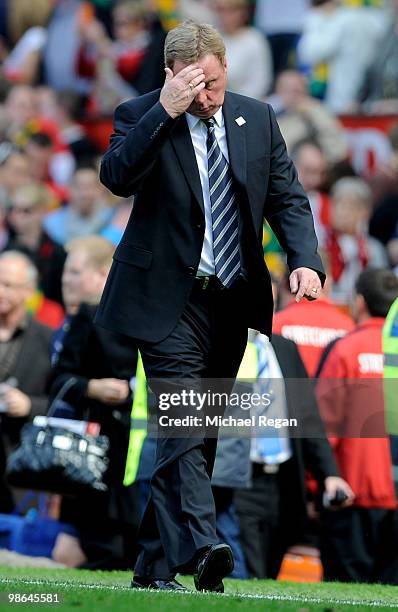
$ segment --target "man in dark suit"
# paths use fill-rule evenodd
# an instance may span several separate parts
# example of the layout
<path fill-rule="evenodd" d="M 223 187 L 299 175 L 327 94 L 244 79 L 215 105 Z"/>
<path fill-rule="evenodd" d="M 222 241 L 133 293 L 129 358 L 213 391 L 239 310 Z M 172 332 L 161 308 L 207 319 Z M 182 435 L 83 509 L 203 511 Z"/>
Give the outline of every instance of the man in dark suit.
<path fill-rule="evenodd" d="M 218 379 L 217 388 L 230 389 L 237 372 L 246 344 L 248 326 L 270 335 L 273 310 L 270 277 L 264 264 L 261 242 L 264 215 L 270 223 L 287 254 L 292 292 L 314 300 L 319 294 L 324 277 L 309 204 L 297 178 L 270 106 L 226 91 L 227 69 L 224 44 L 218 32 L 209 25 L 186 22 L 169 32 L 165 45 L 166 80 L 162 89 L 123 104 L 115 110 L 114 133 L 101 166 L 101 181 L 115 194 L 126 197 L 136 194 L 133 211 L 124 235 L 114 255 L 114 260 L 96 317 L 98 324 L 133 337 L 141 352 L 148 380 L 164 378 L 154 391 L 182 389 L 179 379 L 190 379 L 193 388 L 199 388 L 204 378 Z M 222 579 L 234 569 L 230 547 L 218 543 L 210 481 L 217 441 L 204 427 L 186 427 L 184 439 L 174 428 L 158 438 L 157 459 L 151 483 L 151 494 L 140 529 L 140 552 L 135 569 L 133 587 L 183 589 L 174 579 L 178 571 L 194 571 L 197 590 L 223 591 Z M 193 405 L 181 407 L 181 416 L 198 414 Z"/>

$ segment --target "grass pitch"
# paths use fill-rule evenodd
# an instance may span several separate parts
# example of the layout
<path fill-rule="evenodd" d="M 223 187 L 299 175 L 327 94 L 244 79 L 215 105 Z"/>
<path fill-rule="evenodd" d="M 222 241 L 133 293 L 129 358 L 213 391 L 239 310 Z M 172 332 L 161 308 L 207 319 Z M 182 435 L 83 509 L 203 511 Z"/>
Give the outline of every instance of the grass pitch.
<path fill-rule="evenodd" d="M 72 612 L 129 612 L 142 611 L 177 612 L 181 611 L 198 612 L 210 610 L 254 612 L 261 611 L 305 612 L 314 610 L 327 612 L 342 611 L 390 610 L 398 608 L 398 587 L 378 585 L 363 585 L 331 583 L 313 583 L 309 584 L 253 580 L 247 581 L 225 580 L 226 593 L 222 595 L 198 593 L 167 593 L 143 591 L 136 591 L 129 588 L 131 572 L 91 572 L 82 570 L 25 568 L 13 568 L 0 566 L 0 609 L 5 611 L 13 609 L 24 610 L 42 608 L 53 608 Z M 8 603 L 9 593 L 29 594 L 42 593 L 58 593 L 61 603 L 44 604 L 38 603 Z M 180 579 L 188 588 L 194 588 L 192 578 L 185 577 Z"/>

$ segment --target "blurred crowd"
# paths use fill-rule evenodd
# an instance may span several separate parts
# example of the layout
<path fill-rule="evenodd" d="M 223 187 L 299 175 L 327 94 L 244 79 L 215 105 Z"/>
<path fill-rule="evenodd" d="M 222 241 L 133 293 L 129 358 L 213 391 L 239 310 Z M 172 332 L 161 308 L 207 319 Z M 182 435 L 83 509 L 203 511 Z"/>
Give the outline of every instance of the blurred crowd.
<path fill-rule="evenodd" d="M 19 445 L 22 426 L 38 415 L 45 415 L 51 400 L 71 375 L 79 380 L 65 398 L 69 417 L 73 406 L 79 419 L 88 411 L 90 420 L 98 421 L 111 440 L 110 489 L 107 497 L 50 498 L 53 516 L 76 527 L 76 535 L 61 533 L 54 546 L 52 559 L 71 567 L 122 568 L 134 565 L 136 527 L 145 501 L 154 451 L 148 440 L 141 450 L 140 472 L 126 482 L 125 470 L 130 438 L 131 380 L 138 374 L 138 356 L 133 346 L 93 326 L 94 315 L 116 247 L 127 223 L 133 202 L 114 197 L 99 183 L 98 172 L 102 151 L 97 133 L 119 102 L 161 87 L 164 80 L 163 45 L 168 30 L 185 17 L 212 23 L 222 31 L 227 50 L 229 90 L 271 103 L 310 204 L 328 279 L 322 297 L 314 304 L 292 302 L 283 251 L 268 225 L 264 223 L 263 253 L 273 277 L 277 309 L 274 323 L 273 378 L 316 378 L 319 411 L 328 431 L 362 405 L 343 390 L 345 379 L 383 379 L 382 326 L 398 294 L 398 0 L 75 0 L 0 0 L 0 513 L 12 513 L 23 493 L 7 487 L 4 476 L 7 455 Z M 326 580 L 398 583 L 398 526 L 394 464 L 398 464 L 394 437 L 334 436 L 318 447 L 311 441 L 294 440 L 287 451 L 271 451 L 263 467 L 248 450 L 244 460 L 250 470 L 239 484 L 222 465 L 229 450 L 220 445 L 214 488 L 220 534 L 234 548 L 237 577 L 277 577 L 285 553 L 291 545 L 306 542 L 319 548 Z M 393 115 L 385 158 L 370 171 L 358 172 L 341 117 Z M 343 476 L 355 495 L 353 506 L 333 511 L 321 505 L 328 478 Z M 341 379 L 332 407 L 322 380 Z M 383 395 L 378 391 L 373 400 L 383 413 Z M 250 339 L 262 354 L 261 338 Z M 254 375 L 261 379 L 265 372 L 258 369 Z"/>

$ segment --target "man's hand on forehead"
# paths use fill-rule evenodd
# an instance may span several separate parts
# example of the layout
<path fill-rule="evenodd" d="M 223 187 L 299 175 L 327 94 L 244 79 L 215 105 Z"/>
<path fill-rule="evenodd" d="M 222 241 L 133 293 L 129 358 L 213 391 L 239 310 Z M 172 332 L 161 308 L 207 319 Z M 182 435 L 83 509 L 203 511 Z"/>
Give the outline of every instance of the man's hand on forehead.
<path fill-rule="evenodd" d="M 165 68 L 166 75 L 165 82 L 161 91 L 160 98 L 160 102 L 167 112 L 172 118 L 176 118 L 186 111 L 196 96 L 205 86 L 205 77 L 203 69 L 196 64 L 189 64 L 175 74 L 169 67 Z"/>

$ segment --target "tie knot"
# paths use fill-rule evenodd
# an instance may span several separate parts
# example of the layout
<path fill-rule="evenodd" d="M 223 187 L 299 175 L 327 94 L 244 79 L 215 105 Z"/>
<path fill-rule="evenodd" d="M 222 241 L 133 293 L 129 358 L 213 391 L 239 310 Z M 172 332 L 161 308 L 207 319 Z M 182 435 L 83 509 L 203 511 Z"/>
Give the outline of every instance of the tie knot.
<path fill-rule="evenodd" d="M 209 118 L 211 119 L 204 120 L 204 122 L 208 131 L 208 132 L 212 132 L 214 130 L 215 126 L 215 122 L 214 118 Z"/>

